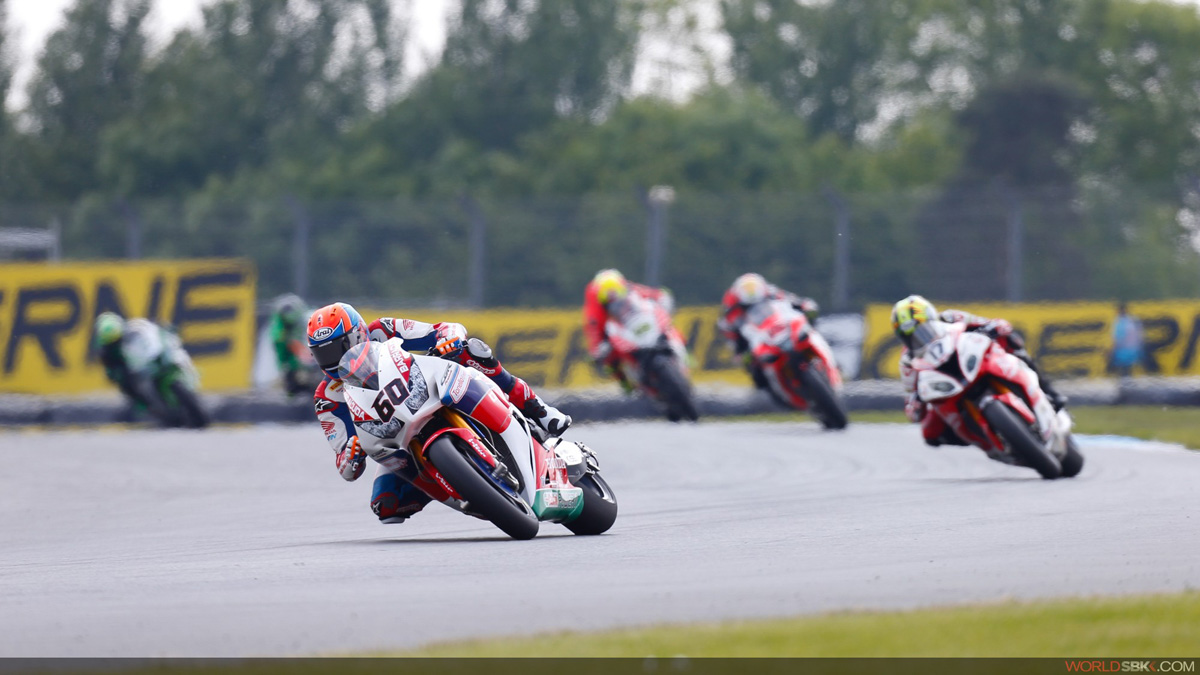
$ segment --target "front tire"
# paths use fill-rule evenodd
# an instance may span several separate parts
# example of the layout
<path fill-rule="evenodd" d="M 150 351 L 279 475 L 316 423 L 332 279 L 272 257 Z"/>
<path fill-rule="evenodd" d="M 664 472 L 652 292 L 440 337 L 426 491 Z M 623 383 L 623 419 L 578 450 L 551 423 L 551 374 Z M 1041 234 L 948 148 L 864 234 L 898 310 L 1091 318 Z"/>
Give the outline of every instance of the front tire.
<path fill-rule="evenodd" d="M 826 429 L 833 430 L 845 429 L 848 424 L 848 416 L 843 403 L 835 393 L 824 372 L 815 367 L 811 366 L 806 368 L 797 368 L 799 381 L 803 390 L 803 394 L 809 402 L 814 414 Z"/>
<path fill-rule="evenodd" d="M 1024 421 L 1007 406 L 995 400 L 983 410 L 984 416 L 992 427 L 1009 445 L 1013 453 L 1028 466 L 1035 469 L 1044 479 L 1057 479 L 1063 475 L 1063 469 L 1059 462 L 1038 440 Z"/>
<path fill-rule="evenodd" d="M 597 473 L 587 472 L 573 485 L 583 490 L 584 505 L 581 513 L 574 520 L 564 523 L 565 527 L 576 535 L 599 535 L 610 529 L 616 520 L 618 509 L 615 495 L 604 479 Z"/>
<path fill-rule="evenodd" d="M 179 381 L 175 381 L 170 386 L 171 392 L 181 413 L 182 425 L 190 428 L 201 429 L 207 427 L 210 423 L 209 415 L 202 406 L 196 393 Z"/>
<path fill-rule="evenodd" d="M 668 420 L 675 421 L 685 420 L 698 421 L 698 412 L 696 408 L 690 383 L 672 358 L 664 355 L 654 356 L 649 365 L 653 383 L 668 411 Z"/>
<path fill-rule="evenodd" d="M 539 529 L 539 521 L 528 505 L 521 501 L 501 492 L 501 488 L 484 476 L 474 462 L 465 456 L 449 438 L 442 437 L 435 440 L 426 453 L 428 459 L 442 476 L 450 483 L 468 505 L 470 511 L 484 517 L 514 539 L 527 540 L 535 537 Z"/>

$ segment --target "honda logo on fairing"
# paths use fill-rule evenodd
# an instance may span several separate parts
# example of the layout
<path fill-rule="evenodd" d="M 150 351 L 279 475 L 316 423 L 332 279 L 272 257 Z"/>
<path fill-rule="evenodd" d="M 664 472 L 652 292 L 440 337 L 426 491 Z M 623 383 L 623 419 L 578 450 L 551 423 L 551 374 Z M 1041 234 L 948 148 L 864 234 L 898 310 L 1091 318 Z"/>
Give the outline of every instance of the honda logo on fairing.
<path fill-rule="evenodd" d="M 326 339 L 332 335 L 335 330 L 331 327 L 326 326 L 318 329 L 312 335 L 312 339 L 318 341 Z"/>

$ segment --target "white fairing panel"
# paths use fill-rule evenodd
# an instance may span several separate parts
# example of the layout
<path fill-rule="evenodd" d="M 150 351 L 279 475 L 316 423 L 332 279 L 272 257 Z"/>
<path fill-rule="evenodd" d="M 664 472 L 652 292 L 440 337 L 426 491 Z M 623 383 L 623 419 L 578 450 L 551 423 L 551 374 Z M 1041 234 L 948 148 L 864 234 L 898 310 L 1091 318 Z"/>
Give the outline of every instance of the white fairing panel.
<path fill-rule="evenodd" d="M 927 362 L 931 367 L 935 368 L 940 366 L 955 354 L 957 334 L 948 334 L 929 344 L 920 354 L 920 358 Z"/>
<path fill-rule="evenodd" d="M 985 354 L 993 341 L 986 336 L 976 333 L 964 333 L 958 338 L 957 350 L 960 367 L 968 383 L 975 381 L 981 372 Z"/>
<path fill-rule="evenodd" d="M 389 468 L 407 455 L 406 447 L 411 439 L 443 404 L 442 394 L 446 392 L 453 394 L 462 383 L 478 380 L 485 388 L 498 388 L 480 372 L 439 358 L 410 354 L 402 349 L 402 340 L 394 338 L 384 343 L 370 343 L 370 348 L 375 350 L 378 362 L 378 390 L 346 385 L 345 398 L 355 423 L 363 449 L 372 459 Z M 523 417 L 509 404 L 514 421 L 500 435 L 512 453 L 516 466 L 511 468 L 527 477 L 535 476 L 534 446 Z M 391 397 L 386 390 L 397 378 L 406 383 L 402 397 Z M 522 497 L 531 503 L 536 486 L 534 480 L 525 480 Z M 386 398 L 391 405 L 388 420 L 383 421 L 376 406 L 377 400 L 381 402 Z M 391 394 L 399 393 L 399 388 L 392 388 Z M 506 396 L 498 399 L 507 402 Z"/>
<path fill-rule="evenodd" d="M 582 463 L 584 460 L 583 453 L 574 442 L 566 441 L 561 441 L 555 445 L 553 449 L 556 455 L 564 461 L 567 466 L 573 466 Z"/>
<path fill-rule="evenodd" d="M 752 350 L 764 344 L 770 344 L 785 349 L 790 348 L 793 340 L 791 326 L 794 315 L 799 313 L 789 303 L 779 300 L 773 300 L 760 302 L 747 310 L 745 319 L 739 329 L 745 339 Z M 773 323 L 770 330 L 764 330 L 760 327 L 767 319 L 776 314 L 782 315 L 783 319 Z"/>
<path fill-rule="evenodd" d="M 920 400 L 927 402 L 953 397 L 962 391 L 963 387 L 957 380 L 940 372 L 932 370 L 924 370 L 918 373 L 917 386 L 917 393 Z"/>
<path fill-rule="evenodd" d="M 640 349 L 648 349 L 656 346 L 661 335 L 656 307 L 650 300 L 631 294 L 616 304 L 613 310 L 616 320 L 610 319 L 606 324 L 606 332 L 610 335 L 615 335 Z"/>

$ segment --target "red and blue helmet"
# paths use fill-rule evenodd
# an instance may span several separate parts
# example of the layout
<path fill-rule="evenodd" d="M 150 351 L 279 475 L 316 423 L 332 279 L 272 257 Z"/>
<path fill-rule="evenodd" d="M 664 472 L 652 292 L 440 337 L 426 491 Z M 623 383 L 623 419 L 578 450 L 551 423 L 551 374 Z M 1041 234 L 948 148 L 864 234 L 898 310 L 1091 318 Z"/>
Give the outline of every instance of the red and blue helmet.
<path fill-rule="evenodd" d="M 314 311 L 309 320 L 307 330 L 308 346 L 317 364 L 332 378 L 338 378 L 338 365 L 343 355 L 353 347 L 369 340 L 367 324 L 356 310 L 348 303 L 334 303 Z"/>

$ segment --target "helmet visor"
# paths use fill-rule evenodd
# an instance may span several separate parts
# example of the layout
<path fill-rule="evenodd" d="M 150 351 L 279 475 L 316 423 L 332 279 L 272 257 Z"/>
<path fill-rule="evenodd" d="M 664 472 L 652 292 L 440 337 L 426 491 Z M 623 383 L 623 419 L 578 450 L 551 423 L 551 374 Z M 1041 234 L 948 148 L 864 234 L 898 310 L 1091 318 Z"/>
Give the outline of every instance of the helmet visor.
<path fill-rule="evenodd" d="M 377 353 L 371 342 L 364 342 L 353 347 L 343 355 L 338 365 L 339 376 L 347 385 L 370 389 L 378 389 L 378 374 L 379 370 Z"/>
<path fill-rule="evenodd" d="M 347 353 L 351 345 L 349 336 L 343 336 L 324 343 L 310 346 L 310 350 L 318 366 L 332 375 L 336 370 L 343 355 Z"/>

